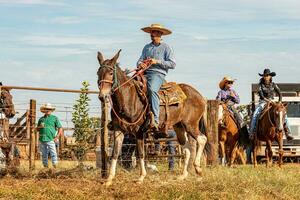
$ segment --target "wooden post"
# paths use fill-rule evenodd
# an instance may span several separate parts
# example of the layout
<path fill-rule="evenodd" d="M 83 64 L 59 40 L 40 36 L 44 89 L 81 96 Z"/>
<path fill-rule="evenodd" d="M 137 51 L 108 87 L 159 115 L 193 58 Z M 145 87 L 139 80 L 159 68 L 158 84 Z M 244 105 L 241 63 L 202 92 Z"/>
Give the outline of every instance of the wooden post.
<path fill-rule="evenodd" d="M 101 128 L 102 120 L 101 118 L 101 123 L 99 129 L 98 131 L 97 129 L 96 140 L 95 148 L 96 160 L 96 167 L 97 169 L 101 169 Z"/>
<path fill-rule="evenodd" d="M 30 102 L 30 108 L 29 112 L 30 120 L 29 126 L 30 124 L 30 139 L 29 162 L 29 170 L 32 171 L 35 167 L 35 138 L 36 136 L 35 132 L 36 114 L 36 100 L 31 99 Z"/>
<path fill-rule="evenodd" d="M 102 110 L 101 125 L 102 129 L 101 130 L 101 168 L 101 174 L 102 178 L 106 178 L 108 174 L 108 159 L 109 155 L 108 148 L 108 126 L 107 128 L 108 122 L 108 101 L 106 98 L 102 103 Z"/>
<path fill-rule="evenodd" d="M 219 148 L 218 139 L 218 111 L 219 101 L 215 100 L 208 100 L 207 103 L 207 127 L 208 143 L 210 151 L 208 152 L 210 152 L 207 156 L 207 164 L 210 165 L 215 166 L 219 164 L 219 158 L 218 160 L 219 155 L 218 148 Z"/>

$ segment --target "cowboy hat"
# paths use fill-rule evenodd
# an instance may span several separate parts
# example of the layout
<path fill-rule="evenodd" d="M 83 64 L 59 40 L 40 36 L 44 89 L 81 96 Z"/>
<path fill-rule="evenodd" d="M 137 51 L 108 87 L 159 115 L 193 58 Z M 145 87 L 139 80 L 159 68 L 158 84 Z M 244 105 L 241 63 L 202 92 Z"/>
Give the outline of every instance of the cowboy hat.
<path fill-rule="evenodd" d="M 158 31 L 162 32 L 162 35 L 168 35 L 172 33 L 173 32 L 168 29 L 163 27 L 162 25 L 158 24 L 151 24 L 151 26 L 145 27 L 140 30 L 142 30 L 147 33 L 151 33 L 151 31 Z"/>
<path fill-rule="evenodd" d="M 259 73 L 260 76 L 268 76 L 269 75 L 273 77 L 277 75 L 276 74 L 275 72 L 271 72 L 271 70 L 267 68 L 268 69 L 264 69 L 263 74 L 261 74 Z"/>
<path fill-rule="evenodd" d="M 56 109 L 49 103 L 45 103 L 47 104 L 43 104 L 40 108 L 40 111 L 44 113 L 44 112 L 49 110 L 53 111 Z"/>
<path fill-rule="evenodd" d="M 226 83 L 229 82 L 233 82 L 237 79 L 231 79 L 233 78 L 227 76 L 225 77 L 220 81 L 219 86 L 220 89 L 224 89 Z"/>

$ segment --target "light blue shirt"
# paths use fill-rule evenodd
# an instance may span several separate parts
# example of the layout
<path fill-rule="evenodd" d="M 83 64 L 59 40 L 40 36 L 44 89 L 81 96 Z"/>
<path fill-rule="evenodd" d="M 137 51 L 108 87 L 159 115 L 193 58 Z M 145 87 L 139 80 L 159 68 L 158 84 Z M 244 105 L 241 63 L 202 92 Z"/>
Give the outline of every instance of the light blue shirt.
<path fill-rule="evenodd" d="M 152 42 L 148 44 L 143 48 L 142 54 L 139 59 L 137 63 L 137 67 L 144 60 L 148 58 L 152 58 L 157 60 L 158 62 L 157 64 L 153 65 L 145 71 L 148 72 L 158 72 L 164 75 L 166 75 L 167 74 L 169 69 L 174 69 L 176 65 L 174 56 L 173 51 L 167 44 L 162 42 L 158 45 L 154 45 Z"/>

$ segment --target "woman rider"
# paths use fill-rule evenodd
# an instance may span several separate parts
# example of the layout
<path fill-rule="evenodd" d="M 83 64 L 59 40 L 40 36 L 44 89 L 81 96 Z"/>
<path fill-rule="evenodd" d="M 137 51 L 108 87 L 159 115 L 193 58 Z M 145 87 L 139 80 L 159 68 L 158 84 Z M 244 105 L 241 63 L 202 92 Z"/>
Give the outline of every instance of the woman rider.
<path fill-rule="evenodd" d="M 240 99 L 238 94 L 236 92 L 232 87 L 235 80 L 229 77 L 225 77 L 220 81 L 219 86 L 221 90 L 219 91 L 217 96 L 216 99 L 217 100 L 221 101 L 227 104 L 229 110 L 233 113 L 236 120 L 237 120 L 238 124 L 237 124 L 239 129 L 242 127 L 243 121 L 240 115 L 236 109 L 234 105 L 240 103 Z"/>
<path fill-rule="evenodd" d="M 264 74 L 258 74 L 262 77 L 260 80 L 259 85 L 258 92 L 260 99 L 259 103 L 255 111 L 254 111 L 250 127 L 250 136 L 249 134 L 250 139 L 253 139 L 255 134 L 256 134 L 256 127 L 258 119 L 267 102 L 273 101 L 274 97 L 274 93 L 276 93 L 279 98 L 280 103 L 282 100 L 282 96 L 279 88 L 276 83 L 272 82 L 272 77 L 276 76 L 276 72 L 271 72 L 270 69 L 265 69 L 263 73 Z M 293 138 L 290 134 L 290 130 L 286 114 L 285 117 L 284 130 L 287 140 L 293 140 Z"/>

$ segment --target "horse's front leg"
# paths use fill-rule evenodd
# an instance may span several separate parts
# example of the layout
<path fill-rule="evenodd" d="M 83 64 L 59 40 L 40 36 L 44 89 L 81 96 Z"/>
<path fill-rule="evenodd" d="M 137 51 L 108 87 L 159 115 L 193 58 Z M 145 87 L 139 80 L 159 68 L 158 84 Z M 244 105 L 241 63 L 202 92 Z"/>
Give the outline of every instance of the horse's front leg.
<path fill-rule="evenodd" d="M 138 138 L 137 136 L 137 144 L 138 154 L 140 166 L 140 176 L 138 180 L 137 179 L 137 183 L 143 183 L 143 181 L 147 174 L 146 172 L 145 163 L 145 159 L 144 161 L 145 155 L 144 156 L 145 152 L 144 143 L 144 138 L 143 136 L 139 136 Z"/>
<path fill-rule="evenodd" d="M 221 161 L 221 165 L 224 166 L 225 166 L 226 162 L 226 158 L 225 147 L 225 142 L 224 141 L 220 141 L 219 144 L 220 149 Z"/>
<path fill-rule="evenodd" d="M 114 179 L 116 172 L 116 168 L 118 157 L 119 157 L 123 142 L 124 138 L 124 136 L 123 132 L 119 131 L 115 131 L 114 134 L 114 141 L 113 154 L 110 167 L 109 174 L 108 178 L 107 179 L 105 184 L 106 186 L 110 186 L 112 184 L 112 180 Z"/>
<path fill-rule="evenodd" d="M 179 180 L 184 180 L 188 175 L 188 168 L 191 155 L 191 144 L 188 137 L 187 138 L 187 133 L 185 132 L 184 134 L 186 139 L 185 142 L 184 146 L 183 147 L 184 161 L 184 165 L 182 173 L 183 174 L 178 177 Z"/>
<path fill-rule="evenodd" d="M 278 163 L 280 168 L 282 167 L 283 161 L 283 155 L 284 153 L 283 148 L 283 144 L 282 133 L 280 134 L 276 137 L 277 142 L 279 146 L 279 161 Z"/>
<path fill-rule="evenodd" d="M 272 143 L 269 139 L 269 141 L 267 141 L 267 146 L 268 150 L 267 154 L 268 152 L 268 156 L 267 159 L 268 157 L 267 161 L 268 165 L 266 166 L 268 167 L 272 166 L 272 158 L 273 154 L 272 149 Z"/>
<path fill-rule="evenodd" d="M 252 146 L 253 144 L 253 164 L 255 169 L 257 166 L 257 158 L 258 144 L 255 143 L 258 143 L 258 140 L 254 139 Z"/>

